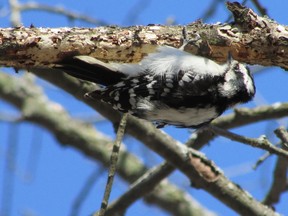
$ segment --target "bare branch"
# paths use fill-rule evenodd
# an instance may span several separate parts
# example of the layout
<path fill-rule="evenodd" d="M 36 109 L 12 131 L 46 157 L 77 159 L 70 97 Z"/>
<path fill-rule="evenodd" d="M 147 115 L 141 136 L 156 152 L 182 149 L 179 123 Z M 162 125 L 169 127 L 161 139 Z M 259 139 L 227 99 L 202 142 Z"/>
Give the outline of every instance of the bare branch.
<path fill-rule="evenodd" d="M 223 1 L 221 0 L 213 0 L 211 4 L 210 2 L 209 8 L 208 6 L 204 13 L 200 16 L 203 21 L 206 21 L 214 15 L 217 10 L 219 4 L 223 4 Z"/>
<path fill-rule="evenodd" d="M 104 170 L 103 166 L 99 169 L 95 169 L 90 175 L 87 179 L 83 186 L 83 187 L 74 201 L 72 207 L 71 211 L 70 216 L 78 216 L 80 208 L 85 199 L 88 195 L 95 183 L 98 178 L 103 174 Z"/>
<path fill-rule="evenodd" d="M 264 152 L 266 153 L 262 155 L 256 162 L 253 166 L 252 168 L 255 170 L 268 158 L 272 155 L 270 152 Z"/>
<path fill-rule="evenodd" d="M 21 117 L 17 114 L 6 112 L 1 112 L 0 115 L 0 123 L 1 121 L 6 122 L 19 122 L 21 119 Z"/>
<path fill-rule="evenodd" d="M 123 28 L 117 27 L 81 28 L 57 28 L 53 29 L 47 28 L 14 28 L 0 29 L 0 65 L 21 68 L 25 68 L 39 66 L 51 66 L 66 57 L 74 55 L 90 55 L 100 60 L 108 61 L 131 62 L 138 62 L 147 54 L 155 51 L 157 45 L 167 45 L 175 47 L 180 47 L 181 43 L 182 31 L 183 26 L 169 26 L 152 25 L 148 26 L 135 26 Z M 233 14 L 236 22 L 235 25 L 225 24 L 219 24 L 211 25 L 195 22 L 187 26 L 188 38 L 192 38 L 196 31 L 201 37 L 196 43 L 186 46 L 185 51 L 196 54 L 205 56 L 221 62 L 226 61 L 228 52 L 232 54 L 235 59 L 251 64 L 272 65 L 288 68 L 288 47 L 286 43 L 288 32 L 285 27 L 267 18 L 259 17 L 250 9 L 240 6 L 236 3 L 228 3 L 228 8 Z"/>
<path fill-rule="evenodd" d="M 259 1 L 260 0 L 252 0 L 253 3 L 258 10 L 262 16 L 267 15 L 269 15 L 267 13 L 267 9 L 264 7 L 263 7 Z"/>
<path fill-rule="evenodd" d="M 127 13 L 126 18 L 125 16 L 124 20 L 125 25 L 126 23 L 130 25 L 137 23 L 138 19 L 138 17 L 142 15 L 143 11 L 151 4 L 151 0 L 140 0 L 142 1 L 137 1 L 136 4 L 135 4 L 131 7 Z"/>
<path fill-rule="evenodd" d="M 246 108 L 241 108 L 235 109 L 234 113 L 224 116 L 219 117 L 212 122 L 212 125 L 216 126 L 223 129 L 229 129 L 238 127 L 261 121 L 284 117 L 288 116 L 288 103 L 277 103 L 267 106 L 260 106 L 252 109 Z M 203 129 L 196 132 L 187 143 L 188 146 L 193 146 L 193 148 L 200 148 L 215 138 L 215 136 L 208 128 L 207 130 Z"/>
<path fill-rule="evenodd" d="M 24 12 L 25 11 L 33 10 L 50 12 L 52 13 L 59 14 L 65 16 L 70 19 L 74 20 L 78 20 L 82 21 L 96 25 L 98 25 L 105 26 L 109 24 L 103 21 L 99 20 L 98 20 L 86 15 L 76 13 L 63 8 L 59 6 L 58 7 L 54 6 L 46 5 L 34 2 L 27 2 L 29 3 L 21 4 L 18 6 L 19 10 Z"/>
<path fill-rule="evenodd" d="M 6 152 L 6 156 L 7 158 L 4 170 L 3 171 L 3 181 L 1 186 L 3 189 L 1 200 L 2 202 L 1 201 L 0 215 L 11 215 L 12 210 L 13 206 L 13 199 L 15 184 L 15 163 L 17 160 L 19 141 L 19 127 L 16 123 L 12 123 L 10 127 L 8 144 Z"/>
<path fill-rule="evenodd" d="M 288 146 L 288 134 L 287 130 L 283 127 L 281 127 L 275 130 L 275 134 L 277 135 L 280 140 L 281 138 L 282 143 L 287 150 Z"/>
<path fill-rule="evenodd" d="M 160 181 L 170 174 L 174 169 L 172 166 L 165 162 L 165 163 L 153 168 L 146 172 L 146 173 L 130 186 L 130 189 L 126 192 L 119 198 L 113 202 L 108 206 L 107 213 L 109 215 L 113 215 L 120 212 L 124 212 L 127 207 L 131 205 L 137 200 L 145 196 L 155 189 L 161 194 L 166 195 L 162 193 L 165 187 L 156 187 Z M 170 212 L 173 212 L 173 210 L 176 206 L 172 204 L 173 197 L 178 200 L 178 202 L 182 203 L 182 215 L 191 215 L 192 213 L 196 216 L 215 216 L 215 214 L 202 208 L 197 201 L 190 197 L 181 196 L 186 199 L 182 199 L 178 196 L 176 197 L 171 195 L 171 205 L 168 206 L 171 208 Z M 193 212 L 186 206 L 185 202 L 189 202 L 193 207 L 194 211 Z M 147 199 L 156 202 L 158 202 L 148 195 Z M 172 189 L 169 194 L 175 194 Z M 194 210 L 197 209 L 200 207 L 198 212 Z M 166 184 L 166 181 L 161 183 Z"/>
<path fill-rule="evenodd" d="M 265 150 L 271 153 L 273 153 L 286 158 L 287 160 L 288 158 L 288 151 L 286 151 L 282 149 L 277 147 L 271 143 L 269 141 L 265 136 L 261 136 L 261 137 L 256 139 L 254 138 L 250 138 L 242 136 L 239 135 L 217 127 L 211 125 L 209 126 L 208 126 L 213 132 L 217 134 L 225 137 L 232 140 L 237 141 L 242 143 L 247 144 L 253 147 L 257 147 Z"/>
<path fill-rule="evenodd" d="M 282 193 L 287 190 L 287 176 L 288 162 L 287 158 L 284 158 L 279 156 L 277 160 L 274 172 L 274 175 L 273 182 L 269 191 L 266 197 L 263 202 L 265 204 L 270 206 L 274 204 L 278 203 L 279 200 Z M 282 127 L 281 127 L 276 130 L 275 129 L 275 134 L 281 139 L 283 147 L 284 150 L 288 151 L 288 133 L 286 129 Z"/>
<path fill-rule="evenodd" d="M 166 163 L 162 164 L 149 170 L 130 186 L 130 189 L 126 192 L 119 198 L 110 204 L 107 209 L 107 213 L 108 215 L 112 215 L 118 212 L 123 212 L 132 204 L 137 200 L 151 192 L 159 183 L 159 182 L 172 172 L 174 169 L 172 166 Z"/>
<path fill-rule="evenodd" d="M 159 154 L 171 163 L 187 176 L 195 187 L 204 189 L 211 194 L 242 215 L 263 215 L 263 212 L 273 215 L 276 214 L 270 209 L 259 205 L 252 197 L 248 196 L 244 191 L 224 177 L 221 173 L 218 172 L 217 168 L 206 159 L 204 160 L 198 156 L 200 153 L 194 153 L 187 149 L 185 146 L 178 143 L 171 143 L 171 138 L 164 134 L 163 134 L 162 138 L 166 146 L 158 145 L 149 145 L 149 147 Z M 153 137 L 154 133 L 150 133 L 150 137 Z M 236 205 L 235 200 L 238 200 Z"/>
<path fill-rule="evenodd" d="M 21 16 L 20 14 L 21 12 L 19 8 L 20 4 L 19 4 L 18 0 L 9 0 L 9 3 L 11 12 L 11 16 L 10 18 L 12 26 L 19 26 L 21 23 Z"/>
<path fill-rule="evenodd" d="M 234 113 L 224 116 L 221 117 L 213 121 L 213 125 L 217 126 L 224 129 L 233 128 L 261 121 L 274 119 L 286 117 L 288 116 L 288 103 L 282 102 L 284 103 L 278 103 L 267 105 L 260 106 L 253 108 L 238 108 L 234 109 Z"/>
<path fill-rule="evenodd" d="M 120 148 L 123 138 L 126 128 L 128 113 L 124 113 L 122 117 L 117 130 L 116 139 L 114 142 L 112 152 L 110 158 L 109 169 L 107 181 L 104 192 L 104 196 L 102 200 L 100 210 L 96 213 L 92 215 L 96 216 L 105 216 L 112 188 L 115 174 L 116 174 L 117 162 L 118 161 Z"/>

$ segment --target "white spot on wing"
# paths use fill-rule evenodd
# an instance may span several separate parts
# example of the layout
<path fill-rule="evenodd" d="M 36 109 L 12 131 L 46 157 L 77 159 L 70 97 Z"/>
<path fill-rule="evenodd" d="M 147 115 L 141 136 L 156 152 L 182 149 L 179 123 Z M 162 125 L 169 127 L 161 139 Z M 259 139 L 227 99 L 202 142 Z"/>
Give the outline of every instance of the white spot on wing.
<path fill-rule="evenodd" d="M 149 101 L 144 99 L 140 99 L 137 104 L 137 109 L 141 110 L 142 111 L 146 112 L 149 111 L 147 112 L 152 111 L 153 113 L 154 108 L 154 104 Z"/>
<path fill-rule="evenodd" d="M 135 78 L 130 81 L 135 84 L 139 83 L 139 80 Z"/>
<path fill-rule="evenodd" d="M 183 75 L 185 76 L 182 77 L 183 82 L 191 82 L 191 78 L 189 77 L 187 73 Z"/>
<path fill-rule="evenodd" d="M 121 82 L 120 82 L 114 85 L 114 86 L 118 88 L 126 86 L 125 85 L 123 81 Z"/>
<path fill-rule="evenodd" d="M 130 97 L 129 100 L 129 102 L 133 110 L 136 106 L 136 99 L 134 97 Z"/>

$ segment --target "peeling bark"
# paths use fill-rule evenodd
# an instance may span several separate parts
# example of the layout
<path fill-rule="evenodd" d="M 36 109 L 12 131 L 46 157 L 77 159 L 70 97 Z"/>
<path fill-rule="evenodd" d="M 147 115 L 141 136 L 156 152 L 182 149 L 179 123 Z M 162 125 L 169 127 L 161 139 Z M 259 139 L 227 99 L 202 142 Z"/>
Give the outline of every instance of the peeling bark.
<path fill-rule="evenodd" d="M 183 26 L 172 26 L 151 25 L 147 26 L 141 26 L 121 27 L 113 26 L 93 28 L 36 28 L 32 27 L 28 28 L 23 27 L 15 28 L 4 28 L 0 29 L 0 65 L 21 68 L 46 67 L 54 64 L 66 57 L 77 55 L 89 55 L 103 61 L 132 62 L 138 62 L 147 54 L 155 51 L 157 45 L 166 45 L 176 47 L 180 47 L 182 43 L 181 39 Z M 251 64 L 258 64 L 266 66 L 279 66 L 288 70 L 288 28 L 264 17 L 260 17 L 250 9 L 242 6 L 237 3 L 227 3 L 228 9 L 233 13 L 235 22 L 228 24 L 216 24 L 212 25 L 204 24 L 199 21 L 187 25 L 188 38 L 195 38 L 195 34 L 199 35 L 200 39 L 195 40 L 187 45 L 185 49 L 188 52 L 205 56 L 220 62 L 225 61 L 229 52 L 237 60 Z"/>

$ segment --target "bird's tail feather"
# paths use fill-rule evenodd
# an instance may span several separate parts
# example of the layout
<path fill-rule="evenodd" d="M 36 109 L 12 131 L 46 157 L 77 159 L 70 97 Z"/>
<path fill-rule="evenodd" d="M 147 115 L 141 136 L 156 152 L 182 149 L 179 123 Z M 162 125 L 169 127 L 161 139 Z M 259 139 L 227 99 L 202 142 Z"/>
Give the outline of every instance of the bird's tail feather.
<path fill-rule="evenodd" d="M 54 68 L 59 69 L 72 76 L 83 80 L 89 81 L 106 86 L 115 84 L 125 77 L 126 76 L 122 73 L 121 73 L 112 67 L 108 64 L 89 56 L 73 56 L 75 57 L 65 59 L 58 63 Z"/>

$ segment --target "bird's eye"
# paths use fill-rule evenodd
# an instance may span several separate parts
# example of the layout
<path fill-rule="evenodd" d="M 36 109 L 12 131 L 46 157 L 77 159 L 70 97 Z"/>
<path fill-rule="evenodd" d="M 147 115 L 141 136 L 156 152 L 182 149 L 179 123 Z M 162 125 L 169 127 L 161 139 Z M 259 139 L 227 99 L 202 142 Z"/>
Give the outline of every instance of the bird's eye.
<path fill-rule="evenodd" d="M 240 72 L 239 68 L 239 64 L 236 64 L 233 69 L 234 69 L 235 72 Z"/>

